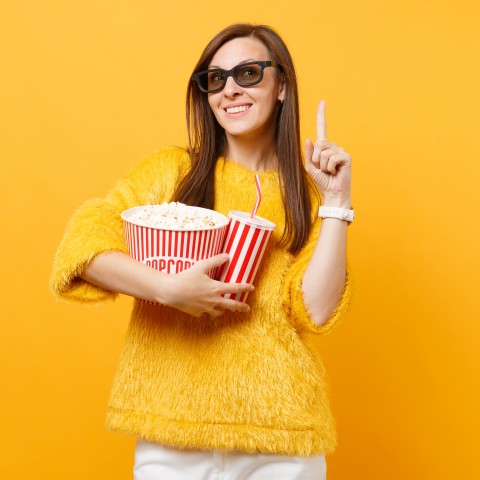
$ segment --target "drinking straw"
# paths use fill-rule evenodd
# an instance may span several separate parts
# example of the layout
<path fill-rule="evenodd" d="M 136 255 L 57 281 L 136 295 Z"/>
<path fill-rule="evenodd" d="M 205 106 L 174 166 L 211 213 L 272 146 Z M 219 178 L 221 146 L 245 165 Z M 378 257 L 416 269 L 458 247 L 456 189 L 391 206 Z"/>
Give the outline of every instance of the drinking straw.
<path fill-rule="evenodd" d="M 253 219 L 256 215 L 258 209 L 262 198 L 260 182 L 259 176 L 257 173 L 255 176 L 256 189 L 257 197 L 256 202 L 250 216 Z"/>

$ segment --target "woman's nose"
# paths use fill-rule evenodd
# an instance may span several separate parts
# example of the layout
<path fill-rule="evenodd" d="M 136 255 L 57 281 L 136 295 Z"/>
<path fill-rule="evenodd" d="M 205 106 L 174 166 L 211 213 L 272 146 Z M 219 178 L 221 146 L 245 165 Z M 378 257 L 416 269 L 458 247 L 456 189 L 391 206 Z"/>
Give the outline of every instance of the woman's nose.
<path fill-rule="evenodd" d="M 224 92 L 226 96 L 233 96 L 239 93 L 241 88 L 235 81 L 233 77 L 234 76 L 229 76 L 226 81 L 225 87 L 224 88 Z"/>

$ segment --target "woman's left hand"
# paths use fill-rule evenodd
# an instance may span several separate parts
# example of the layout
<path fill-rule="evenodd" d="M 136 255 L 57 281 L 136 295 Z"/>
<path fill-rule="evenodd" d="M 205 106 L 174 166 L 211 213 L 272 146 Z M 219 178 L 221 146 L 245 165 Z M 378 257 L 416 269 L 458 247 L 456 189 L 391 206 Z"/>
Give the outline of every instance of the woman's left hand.
<path fill-rule="evenodd" d="M 317 115 L 317 139 L 314 145 L 308 138 L 306 142 L 306 159 L 305 166 L 307 171 L 321 192 L 325 206 L 340 206 L 346 208 L 350 208 L 351 172 L 351 157 L 344 149 L 326 139 L 325 102 L 323 99 L 318 106 Z"/>

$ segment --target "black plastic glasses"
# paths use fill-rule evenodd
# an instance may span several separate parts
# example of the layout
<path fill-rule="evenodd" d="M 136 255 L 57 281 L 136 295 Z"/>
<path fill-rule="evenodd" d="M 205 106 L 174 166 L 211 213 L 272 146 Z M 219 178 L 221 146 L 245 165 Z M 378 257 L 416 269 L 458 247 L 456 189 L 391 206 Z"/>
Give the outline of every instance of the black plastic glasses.
<path fill-rule="evenodd" d="M 214 93 L 220 91 L 225 87 L 228 77 L 232 76 L 237 84 L 243 87 L 247 87 L 255 85 L 261 82 L 263 78 L 264 68 L 269 67 L 281 68 L 276 61 L 253 61 L 251 62 L 243 63 L 236 66 L 229 70 L 214 68 L 196 73 L 192 75 L 192 80 L 196 81 L 201 91 L 207 93 Z"/>

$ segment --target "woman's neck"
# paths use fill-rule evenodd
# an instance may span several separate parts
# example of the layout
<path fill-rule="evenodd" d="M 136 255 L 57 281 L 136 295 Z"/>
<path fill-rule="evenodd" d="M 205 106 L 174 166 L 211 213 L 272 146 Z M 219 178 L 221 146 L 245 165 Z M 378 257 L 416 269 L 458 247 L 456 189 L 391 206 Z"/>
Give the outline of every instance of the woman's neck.
<path fill-rule="evenodd" d="M 274 138 L 262 138 L 259 142 L 259 138 L 251 139 L 227 135 L 227 145 L 225 155 L 228 159 L 243 166 L 248 169 L 261 172 L 269 170 L 276 170 L 278 165 Z"/>

